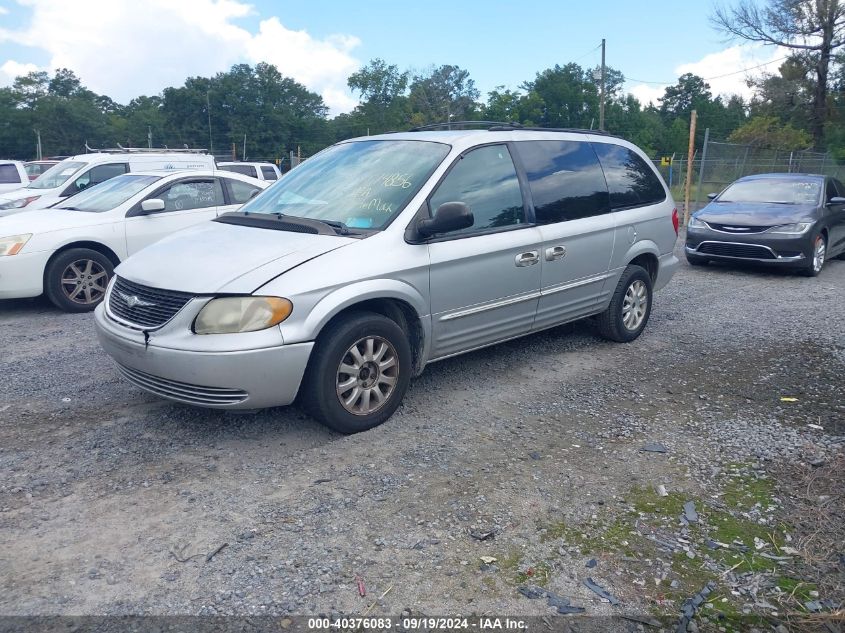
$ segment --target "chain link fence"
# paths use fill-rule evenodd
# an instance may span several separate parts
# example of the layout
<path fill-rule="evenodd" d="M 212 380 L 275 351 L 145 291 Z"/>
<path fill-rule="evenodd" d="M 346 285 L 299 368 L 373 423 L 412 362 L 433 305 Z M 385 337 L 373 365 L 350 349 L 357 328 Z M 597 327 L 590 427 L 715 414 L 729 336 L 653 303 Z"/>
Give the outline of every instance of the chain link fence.
<path fill-rule="evenodd" d="M 708 140 L 700 150 L 696 150 L 692 164 L 691 201 L 691 211 L 695 210 L 707 203 L 707 194 L 719 192 L 734 181 L 744 176 L 765 173 L 805 173 L 829 175 L 845 181 L 845 165 L 838 164 L 829 153 L 806 151 L 789 151 L 770 149 L 747 145 Z M 654 161 L 671 190 L 677 202 L 681 205 L 684 198 L 684 188 L 688 162 L 686 154 L 682 157 L 676 154 L 670 157 L 663 157 Z"/>

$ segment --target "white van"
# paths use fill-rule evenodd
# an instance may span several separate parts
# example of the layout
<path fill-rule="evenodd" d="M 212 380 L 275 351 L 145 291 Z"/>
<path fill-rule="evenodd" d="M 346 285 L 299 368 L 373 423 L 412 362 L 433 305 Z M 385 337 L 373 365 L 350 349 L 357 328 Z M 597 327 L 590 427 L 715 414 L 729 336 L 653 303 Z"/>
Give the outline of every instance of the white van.
<path fill-rule="evenodd" d="M 29 178 L 22 162 L 11 160 L 0 160 L 0 192 L 12 191 L 25 186 L 29 183 Z"/>
<path fill-rule="evenodd" d="M 193 169 L 215 169 L 214 157 L 203 150 L 172 150 L 120 148 L 115 150 L 105 150 L 69 157 L 51 168 L 24 187 L 13 191 L 0 193 L 0 216 L 48 207 L 91 186 L 128 172 L 170 169 L 178 170 Z"/>

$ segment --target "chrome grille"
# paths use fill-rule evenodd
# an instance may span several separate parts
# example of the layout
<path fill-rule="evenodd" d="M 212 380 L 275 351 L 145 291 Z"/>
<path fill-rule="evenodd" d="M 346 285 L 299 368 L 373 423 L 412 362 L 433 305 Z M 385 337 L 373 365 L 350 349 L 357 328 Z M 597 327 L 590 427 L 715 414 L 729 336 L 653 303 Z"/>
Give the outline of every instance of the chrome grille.
<path fill-rule="evenodd" d="M 168 321 L 192 299 L 194 295 L 187 293 L 148 287 L 117 277 L 108 298 L 108 308 L 114 315 L 127 322 L 143 329 L 159 327 Z"/>
<path fill-rule="evenodd" d="M 730 257 L 752 259 L 776 259 L 774 254 L 768 247 L 746 244 L 738 244 L 726 242 L 702 242 L 696 251 L 701 254 Z"/>
<path fill-rule="evenodd" d="M 773 227 L 769 226 L 757 226 L 725 224 L 721 224 L 708 221 L 706 223 L 711 229 L 722 232 L 734 234 L 751 234 L 764 232 Z"/>
<path fill-rule="evenodd" d="M 238 404 L 247 399 L 248 393 L 242 389 L 204 386 L 170 380 L 118 364 L 118 369 L 125 378 L 137 386 L 156 395 L 166 398 L 189 404 L 205 406 L 221 406 Z"/>

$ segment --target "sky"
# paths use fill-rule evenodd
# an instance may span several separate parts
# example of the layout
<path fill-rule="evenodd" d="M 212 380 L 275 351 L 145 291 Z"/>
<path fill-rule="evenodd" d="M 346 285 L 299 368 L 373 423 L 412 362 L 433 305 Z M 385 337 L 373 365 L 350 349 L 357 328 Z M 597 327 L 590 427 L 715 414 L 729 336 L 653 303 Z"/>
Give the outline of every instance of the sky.
<path fill-rule="evenodd" d="M 418 2 L 317 0 L 0 0 L 0 86 L 10 85 L 16 76 L 35 70 L 72 69 L 88 88 L 124 104 L 137 96 L 159 94 L 165 87 L 182 85 L 188 76 L 210 76 L 240 63 L 268 62 L 322 96 L 332 115 L 351 110 L 358 100 L 346 85 L 347 77 L 375 57 L 419 73 L 434 65 L 451 64 L 468 70 L 483 98 L 499 85 L 514 90 L 546 68 L 573 62 L 589 68 L 600 65 L 600 40 L 606 39 L 606 63 L 626 75 L 625 89 L 645 103 L 656 100 L 683 73 L 691 72 L 707 79 L 714 94 L 751 96 L 746 78 L 776 71 L 784 50 L 727 40 L 709 24 L 714 4 L 705 2 L 526 0 L 515 2 L 464 0 Z"/>

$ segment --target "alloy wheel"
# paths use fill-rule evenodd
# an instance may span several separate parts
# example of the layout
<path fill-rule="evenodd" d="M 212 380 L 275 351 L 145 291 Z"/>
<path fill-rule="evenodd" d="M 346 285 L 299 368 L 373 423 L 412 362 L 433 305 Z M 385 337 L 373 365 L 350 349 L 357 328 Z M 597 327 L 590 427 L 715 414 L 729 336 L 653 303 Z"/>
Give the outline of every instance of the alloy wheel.
<path fill-rule="evenodd" d="M 631 283 L 627 289 L 623 300 L 622 311 L 622 317 L 623 325 L 630 331 L 636 330 L 642 323 L 648 307 L 648 291 L 645 283 L 638 279 Z"/>
<path fill-rule="evenodd" d="M 69 300 L 82 305 L 89 305 L 98 303 L 105 294 L 108 281 L 108 273 L 102 265 L 95 261 L 88 259 L 80 259 L 69 264 L 61 274 L 61 288 L 64 294 Z"/>
<path fill-rule="evenodd" d="M 396 350 L 388 340 L 379 336 L 370 336 L 359 339 L 347 350 L 338 367 L 336 378 L 336 393 L 345 410 L 355 415 L 368 415 L 380 409 L 389 399 L 393 393 L 398 380 L 399 365 Z"/>
<path fill-rule="evenodd" d="M 813 271 L 817 273 L 821 271 L 825 261 L 826 251 L 826 246 L 824 238 L 822 236 L 818 236 L 815 242 L 813 252 Z"/>

